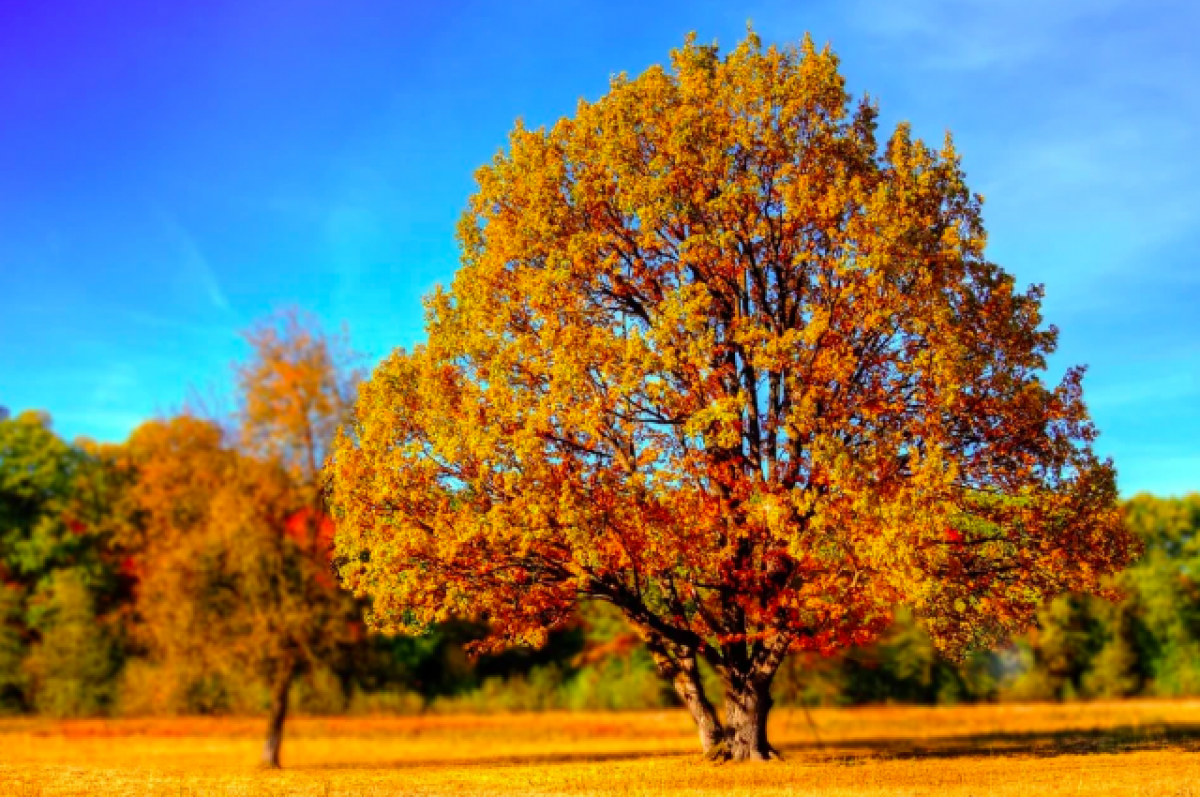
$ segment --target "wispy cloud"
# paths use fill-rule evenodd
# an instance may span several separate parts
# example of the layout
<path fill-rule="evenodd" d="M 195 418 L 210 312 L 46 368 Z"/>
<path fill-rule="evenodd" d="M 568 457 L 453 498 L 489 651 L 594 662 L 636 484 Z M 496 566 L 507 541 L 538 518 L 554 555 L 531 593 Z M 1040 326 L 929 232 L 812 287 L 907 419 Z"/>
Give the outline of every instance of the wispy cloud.
<path fill-rule="evenodd" d="M 172 215 L 162 212 L 160 216 L 164 225 L 171 237 L 181 274 L 190 282 L 194 284 L 215 309 L 225 312 L 231 311 L 231 306 L 214 269 L 206 258 L 194 236 Z"/>

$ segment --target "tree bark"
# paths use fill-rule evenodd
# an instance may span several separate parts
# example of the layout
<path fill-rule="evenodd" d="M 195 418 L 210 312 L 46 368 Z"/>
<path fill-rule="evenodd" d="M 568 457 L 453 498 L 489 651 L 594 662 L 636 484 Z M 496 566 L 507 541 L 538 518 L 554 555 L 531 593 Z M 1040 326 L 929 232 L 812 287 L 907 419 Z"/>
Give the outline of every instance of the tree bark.
<path fill-rule="evenodd" d="M 647 646 L 662 676 L 668 680 L 696 723 L 703 752 L 709 757 L 721 755 L 724 748 L 725 732 L 718 718 L 716 711 L 704 692 L 697 660 L 694 651 L 676 651 L 672 653 L 665 641 L 649 636 L 647 640 Z"/>
<path fill-rule="evenodd" d="M 778 752 L 770 745 L 767 735 L 767 721 L 773 702 L 770 689 L 773 679 L 791 644 L 791 637 L 785 634 L 778 634 L 769 640 L 754 645 L 742 668 L 724 670 L 722 674 L 725 686 L 726 733 L 726 754 L 731 761 L 764 761 L 781 758 Z"/>
<path fill-rule="evenodd" d="M 704 692 L 696 659 L 692 656 L 683 658 L 679 663 L 679 671 L 673 681 L 673 685 L 677 694 L 687 708 L 697 726 L 702 748 L 706 755 L 713 755 L 718 749 L 724 739 L 724 731 L 718 718 L 716 711 Z"/>
<path fill-rule="evenodd" d="M 289 663 L 282 668 L 272 687 L 272 692 L 266 739 L 262 756 L 262 764 L 269 768 L 279 768 L 284 725 L 287 713 L 290 688 L 295 675 L 295 666 Z"/>
<path fill-rule="evenodd" d="M 727 680 L 725 693 L 726 733 L 725 742 L 729 759 L 735 761 L 765 761 L 778 758 L 778 753 L 770 746 L 767 735 L 767 721 L 772 702 L 770 691 L 770 677 L 748 678 L 733 677 Z"/>

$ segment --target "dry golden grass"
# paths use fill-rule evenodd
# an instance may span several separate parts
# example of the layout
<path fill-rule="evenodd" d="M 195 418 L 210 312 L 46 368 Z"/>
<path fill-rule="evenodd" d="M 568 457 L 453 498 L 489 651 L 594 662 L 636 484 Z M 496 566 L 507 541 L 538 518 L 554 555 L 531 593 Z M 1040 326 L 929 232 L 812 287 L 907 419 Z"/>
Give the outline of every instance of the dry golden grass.
<path fill-rule="evenodd" d="M 866 796 L 905 795 L 1200 795 L 1200 702 L 1145 702 L 1054 706 L 991 706 L 949 709 L 887 708 L 813 711 L 811 726 L 802 712 L 778 711 L 771 732 L 788 759 L 782 763 L 716 766 L 700 760 L 688 718 L 681 712 L 294 720 L 289 723 L 281 773 L 256 769 L 261 720 L 219 719 L 85 721 L 0 720 L 0 795 L 262 795 L 435 795 L 458 794 L 682 795 L 733 794 Z"/>

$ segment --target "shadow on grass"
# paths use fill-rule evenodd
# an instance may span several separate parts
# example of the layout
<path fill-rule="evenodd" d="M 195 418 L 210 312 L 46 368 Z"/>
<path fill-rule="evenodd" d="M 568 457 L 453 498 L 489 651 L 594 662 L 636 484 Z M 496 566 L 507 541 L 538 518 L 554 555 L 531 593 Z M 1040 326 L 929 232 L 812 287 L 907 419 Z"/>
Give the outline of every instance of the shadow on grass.
<path fill-rule="evenodd" d="M 817 742 L 793 742 L 779 746 L 783 754 L 802 755 L 808 760 L 825 758 L 836 760 L 859 758 L 951 758 L 1001 755 L 1050 757 L 1063 755 L 1106 754 L 1168 748 L 1200 752 L 1200 724 L 1176 724 L 1156 723 L 1097 729 L 1076 729 L 1049 731 L 1007 732 L 938 736 L 915 739 L 892 738 L 882 739 L 841 740 L 824 744 Z"/>
<path fill-rule="evenodd" d="M 617 762 L 650 759 L 665 759 L 693 757 L 698 761 L 703 760 L 698 749 L 694 753 L 685 751 L 621 751 L 586 753 L 569 752 L 537 754 L 519 754 L 471 757 L 459 757 L 449 756 L 364 763 L 332 763 L 303 766 L 304 770 L 383 769 L 404 769 L 462 767 L 535 766 L 561 764 Z"/>
<path fill-rule="evenodd" d="M 1169 748 L 1189 752 L 1200 752 L 1200 724 L 1160 724 L 1036 732 L 1004 732 L 909 739 L 895 738 L 840 740 L 829 742 L 792 742 L 778 746 L 785 758 L 810 763 L 839 763 L 844 765 L 866 760 L 909 759 L 945 759 L 986 756 L 1022 756 L 1051 757 L 1064 755 L 1107 754 Z M 540 766 L 559 764 L 617 762 L 650 759 L 692 758 L 699 764 L 704 760 L 698 751 L 631 751 L 594 752 L 573 752 L 465 757 L 447 755 L 423 759 L 305 766 L 307 770 L 376 769 L 402 769 L 456 767 Z"/>

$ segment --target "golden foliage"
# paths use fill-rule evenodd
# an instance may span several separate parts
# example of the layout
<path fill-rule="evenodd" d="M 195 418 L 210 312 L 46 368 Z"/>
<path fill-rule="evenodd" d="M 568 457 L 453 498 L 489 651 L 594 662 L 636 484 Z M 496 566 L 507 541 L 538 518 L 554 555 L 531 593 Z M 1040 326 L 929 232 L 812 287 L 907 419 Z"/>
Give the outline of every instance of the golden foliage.
<path fill-rule="evenodd" d="M 338 443 L 330 468 L 342 579 L 372 601 L 375 626 L 410 633 L 463 613 L 490 619 L 493 644 L 536 643 L 567 618 L 578 595 L 594 596 L 619 606 L 648 641 L 665 646 L 665 665 L 703 655 L 731 685 L 767 681 L 787 649 L 829 650 L 873 638 L 899 602 L 911 605 L 947 651 L 987 642 L 1024 626 L 1042 600 L 1066 590 L 1086 591 L 1129 560 L 1134 544 L 1119 523 L 1112 465 L 1096 459 L 1077 368 L 1054 388 L 1043 381 L 1057 333 L 1040 319 L 1041 288 L 1016 291 L 1013 277 L 985 258 L 980 196 L 970 193 L 953 143 L 930 149 L 901 124 L 882 145 L 876 138 L 876 108 L 847 94 L 835 54 L 812 46 L 763 48 L 753 34 L 726 57 L 689 39 L 664 68 L 614 80 L 608 94 L 545 130 L 514 129 L 508 147 L 477 173 L 478 190 L 461 222 L 462 265 L 451 286 L 428 299 L 428 344 L 387 358 L 361 390 L 354 421 Z"/>
<path fill-rule="evenodd" d="M 291 307 L 261 321 L 244 333 L 253 355 L 235 368 L 242 406 L 240 430 L 243 444 L 253 451 L 282 463 L 298 486 L 315 491 L 321 470 L 339 425 L 346 419 L 360 375 L 354 363 L 358 356 L 351 348 L 347 331 L 329 335 L 322 330 L 316 318 Z"/>

